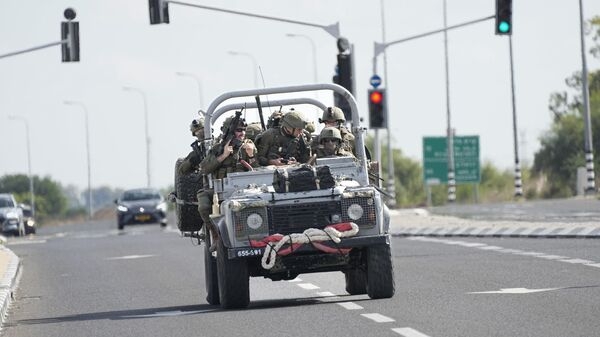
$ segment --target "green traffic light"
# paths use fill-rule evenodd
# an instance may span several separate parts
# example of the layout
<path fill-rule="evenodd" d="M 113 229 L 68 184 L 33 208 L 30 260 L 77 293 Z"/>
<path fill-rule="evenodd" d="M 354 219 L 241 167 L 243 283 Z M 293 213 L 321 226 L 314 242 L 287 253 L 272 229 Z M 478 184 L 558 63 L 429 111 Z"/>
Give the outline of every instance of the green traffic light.
<path fill-rule="evenodd" d="M 509 23 L 505 21 L 501 21 L 498 26 L 498 31 L 502 33 L 506 33 L 510 31 L 510 25 Z"/>

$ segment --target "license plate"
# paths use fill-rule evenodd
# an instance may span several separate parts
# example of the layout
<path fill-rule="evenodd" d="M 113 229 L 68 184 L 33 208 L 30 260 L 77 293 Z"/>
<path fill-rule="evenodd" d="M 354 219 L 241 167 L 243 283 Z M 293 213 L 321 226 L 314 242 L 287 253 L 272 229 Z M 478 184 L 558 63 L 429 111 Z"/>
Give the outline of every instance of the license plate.
<path fill-rule="evenodd" d="M 139 215 L 135 216 L 135 219 L 138 221 L 146 221 L 150 220 L 151 216 L 147 214 L 141 214 L 143 215 Z"/>

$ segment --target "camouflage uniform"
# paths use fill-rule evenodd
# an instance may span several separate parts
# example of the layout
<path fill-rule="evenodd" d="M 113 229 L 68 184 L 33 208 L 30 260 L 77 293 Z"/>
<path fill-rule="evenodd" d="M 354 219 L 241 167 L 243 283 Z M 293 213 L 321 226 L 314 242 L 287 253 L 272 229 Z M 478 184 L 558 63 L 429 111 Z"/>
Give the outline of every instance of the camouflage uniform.
<path fill-rule="evenodd" d="M 190 130 L 192 135 L 197 138 L 190 146 L 194 149 L 187 156 L 181 164 L 178 171 L 179 175 L 185 175 L 199 169 L 200 162 L 205 158 L 206 152 L 203 145 L 204 129 L 204 117 L 197 118 L 199 119 L 194 119 L 190 125 Z"/>
<path fill-rule="evenodd" d="M 260 140 L 258 146 L 258 160 L 261 165 L 269 165 L 269 160 L 276 159 L 287 159 L 294 158 L 298 162 L 305 163 L 310 159 L 311 153 L 309 143 L 305 135 L 304 130 L 306 123 L 303 116 L 298 111 L 291 111 L 284 115 L 281 120 L 281 126 L 278 128 L 271 128 L 267 130 L 260 135 Z M 290 133 L 298 130 L 302 132 L 296 137 Z"/>
<path fill-rule="evenodd" d="M 343 149 L 342 144 L 342 137 L 340 132 L 337 128 L 333 127 L 325 127 L 321 132 L 319 136 L 319 145 L 315 151 L 318 158 L 340 156 L 350 156 L 355 157 L 352 153 Z"/>
<path fill-rule="evenodd" d="M 246 129 L 246 138 L 250 140 L 255 141 L 257 135 L 261 133 L 263 130 L 260 122 L 253 122 L 248 125 Z"/>
<path fill-rule="evenodd" d="M 222 144 L 223 140 L 212 148 L 200 164 L 200 168 L 205 175 L 213 174 L 213 178 L 220 179 L 224 178 L 229 172 L 238 172 L 247 171 L 251 169 L 242 164 L 241 160 L 253 167 L 258 167 L 258 162 L 256 159 L 256 149 L 253 142 L 247 138 L 236 142 L 237 137 L 230 141 L 229 146 L 233 146 L 233 152 L 226 157 L 220 162 L 218 158 L 222 155 L 223 151 L 226 151 L 225 144 Z M 211 249 L 214 249 L 214 245 L 217 241 L 217 232 L 210 218 L 212 208 L 214 192 L 212 189 L 206 188 L 197 194 L 198 204 L 198 210 L 204 222 L 209 225 L 211 231 L 212 241 Z M 221 130 L 223 131 L 227 129 L 228 124 L 232 122 L 232 116 L 225 121 Z M 253 147 L 253 155 L 250 156 L 243 147 L 248 146 Z M 244 120 L 240 118 L 239 128 L 246 128 L 246 124 Z"/>
<path fill-rule="evenodd" d="M 318 119 L 320 123 L 324 123 L 328 122 L 329 126 L 334 122 L 336 123 L 335 127 L 339 129 L 342 139 L 342 148 L 345 150 L 355 154 L 355 138 L 353 134 L 348 130 L 344 124 L 346 122 L 345 117 L 343 112 L 340 108 L 336 107 L 328 107 L 323 113 L 322 118 Z M 317 141 L 313 140 L 312 146 L 317 147 L 319 144 L 318 139 Z"/>

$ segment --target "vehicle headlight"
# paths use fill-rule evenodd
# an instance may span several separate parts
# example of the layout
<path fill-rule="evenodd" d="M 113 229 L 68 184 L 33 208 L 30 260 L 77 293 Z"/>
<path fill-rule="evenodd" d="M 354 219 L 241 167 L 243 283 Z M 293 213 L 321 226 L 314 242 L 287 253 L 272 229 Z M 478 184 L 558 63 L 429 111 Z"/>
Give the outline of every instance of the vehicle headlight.
<path fill-rule="evenodd" d="M 253 213 L 249 215 L 248 216 L 246 220 L 248 227 L 255 230 L 261 227 L 263 223 L 263 219 L 261 215 L 257 213 Z"/>
<path fill-rule="evenodd" d="M 26 225 L 30 227 L 33 227 L 35 223 L 34 220 L 29 219 L 26 221 Z"/>
<path fill-rule="evenodd" d="M 167 204 L 164 202 L 160 202 L 162 203 L 159 203 L 156 207 L 157 210 L 165 212 L 167 211 Z"/>
<path fill-rule="evenodd" d="M 118 205 L 117 208 L 118 211 L 123 212 L 127 212 L 128 210 L 128 208 L 122 205 Z"/>
<path fill-rule="evenodd" d="M 348 215 L 352 220 L 356 220 L 360 219 L 363 215 L 364 211 L 362 207 L 358 204 L 353 204 L 349 206 L 347 210 Z"/>

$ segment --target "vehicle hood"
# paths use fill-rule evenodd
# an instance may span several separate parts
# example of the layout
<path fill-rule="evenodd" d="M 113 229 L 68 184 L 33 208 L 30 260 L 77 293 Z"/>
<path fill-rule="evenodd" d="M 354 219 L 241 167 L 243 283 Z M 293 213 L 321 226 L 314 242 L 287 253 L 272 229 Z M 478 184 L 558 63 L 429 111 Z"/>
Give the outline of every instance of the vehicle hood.
<path fill-rule="evenodd" d="M 154 209 L 157 205 L 161 203 L 163 201 L 157 200 L 139 200 L 137 201 L 121 201 L 120 204 L 128 208 L 136 208 L 141 207 L 146 208 L 150 208 Z"/>
<path fill-rule="evenodd" d="M 6 217 L 8 213 L 12 213 L 13 212 L 18 214 L 22 214 L 19 208 L 9 207 L 0 207 L 0 215 L 3 215 L 1 216 Z"/>

